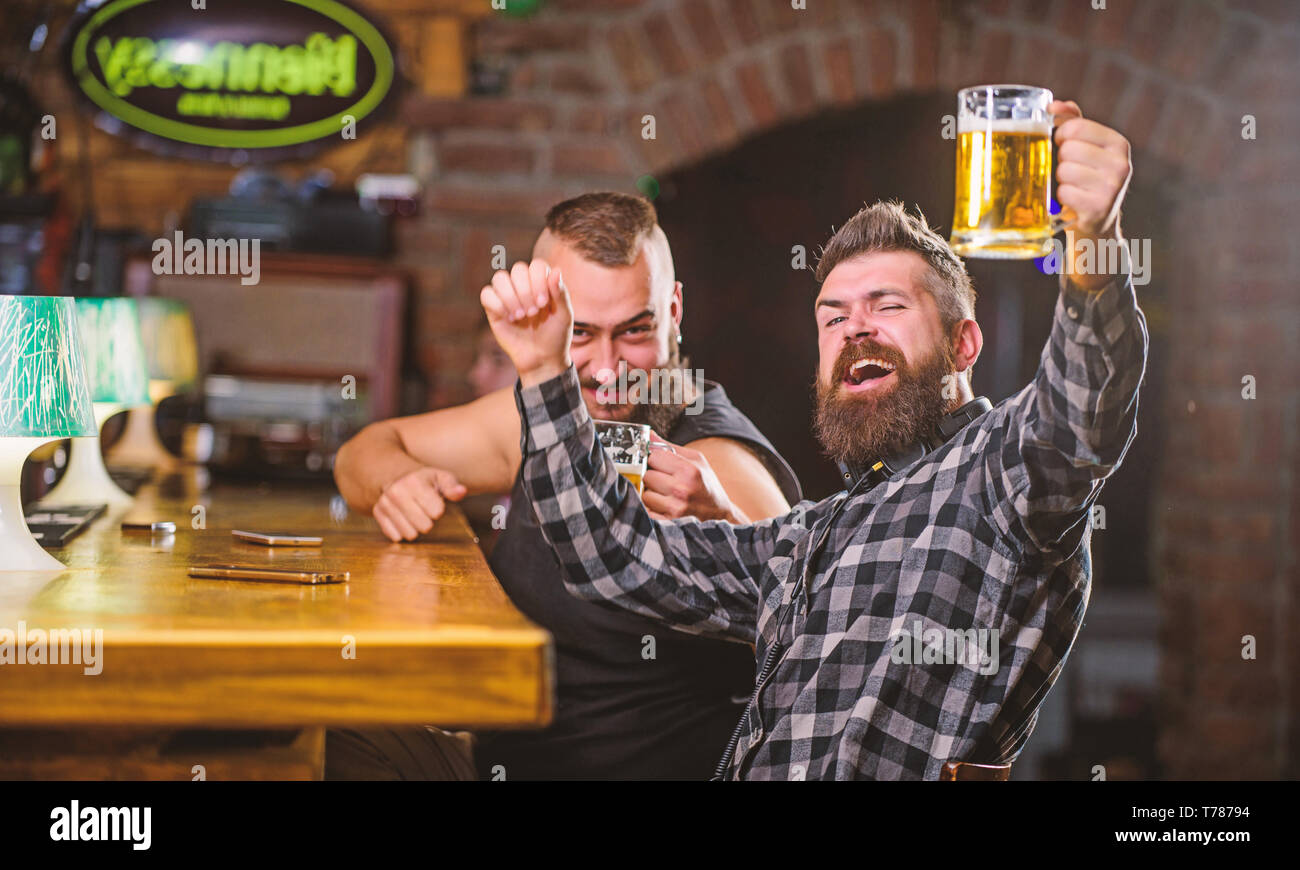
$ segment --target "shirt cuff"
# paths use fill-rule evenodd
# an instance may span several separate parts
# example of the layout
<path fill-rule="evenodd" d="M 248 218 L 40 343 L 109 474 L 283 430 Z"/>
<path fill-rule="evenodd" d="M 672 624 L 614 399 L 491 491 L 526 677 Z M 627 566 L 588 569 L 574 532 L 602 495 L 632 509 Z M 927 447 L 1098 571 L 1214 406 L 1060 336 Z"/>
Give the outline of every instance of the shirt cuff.
<path fill-rule="evenodd" d="M 523 387 L 521 382 L 516 381 L 515 398 L 522 426 L 521 439 L 521 451 L 523 455 L 539 452 L 572 436 L 588 415 L 581 393 L 579 380 L 575 369 L 572 365 L 561 374 L 530 387 Z"/>
<path fill-rule="evenodd" d="M 1095 343 L 1091 336 L 1098 336 L 1103 344 L 1113 346 L 1132 325 L 1138 309 L 1131 272 L 1116 276 L 1100 290 L 1084 290 L 1071 283 L 1067 275 L 1061 275 L 1060 290 L 1055 313 L 1056 322 L 1064 327 L 1066 336 L 1073 341 L 1084 343 Z"/>

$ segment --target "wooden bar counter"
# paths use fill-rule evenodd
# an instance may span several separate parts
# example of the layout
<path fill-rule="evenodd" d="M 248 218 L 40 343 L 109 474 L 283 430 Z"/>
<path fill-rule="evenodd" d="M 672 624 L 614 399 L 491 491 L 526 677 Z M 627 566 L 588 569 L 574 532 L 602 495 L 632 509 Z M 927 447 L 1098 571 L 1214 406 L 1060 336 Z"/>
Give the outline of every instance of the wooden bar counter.
<path fill-rule="evenodd" d="M 222 485 L 200 492 L 191 472 L 147 485 L 128 510 L 106 513 L 66 547 L 51 552 L 69 567 L 57 574 L 0 573 L 0 629 L 102 629 L 101 672 L 92 676 L 77 664 L 0 664 L 0 776 L 21 732 L 30 738 L 53 729 L 69 734 L 138 733 L 139 729 L 303 729 L 312 755 L 322 726 L 436 725 L 446 727 L 542 727 L 551 721 L 553 682 L 551 637 L 517 612 L 491 574 L 461 513 L 454 508 L 418 543 L 391 544 L 370 519 L 345 510 L 330 489 L 287 485 Z M 230 563 L 349 571 L 350 583 L 319 586 L 190 578 L 190 565 Z M 269 548 L 236 540 L 231 529 L 323 536 L 320 548 Z M 170 537 L 124 534 L 122 520 L 174 521 L 177 531 Z"/>

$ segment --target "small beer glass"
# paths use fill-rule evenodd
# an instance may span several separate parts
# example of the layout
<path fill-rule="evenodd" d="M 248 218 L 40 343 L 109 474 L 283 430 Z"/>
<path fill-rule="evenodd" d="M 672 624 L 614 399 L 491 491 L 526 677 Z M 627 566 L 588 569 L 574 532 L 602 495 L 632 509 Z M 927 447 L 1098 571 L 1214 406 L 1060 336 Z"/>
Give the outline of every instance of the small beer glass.
<path fill-rule="evenodd" d="M 647 469 L 650 445 L 651 429 L 650 425 L 599 420 L 594 420 L 597 435 L 603 447 L 613 460 L 617 469 L 634 487 L 639 495 L 643 490 L 643 479 Z"/>

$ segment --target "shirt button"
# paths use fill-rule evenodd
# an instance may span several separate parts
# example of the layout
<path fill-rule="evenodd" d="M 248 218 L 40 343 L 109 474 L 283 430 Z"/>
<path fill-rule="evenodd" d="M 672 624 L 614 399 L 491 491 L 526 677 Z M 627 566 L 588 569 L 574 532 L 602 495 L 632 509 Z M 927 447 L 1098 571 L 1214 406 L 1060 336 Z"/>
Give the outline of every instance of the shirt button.
<path fill-rule="evenodd" d="M 1073 305 L 1069 305 L 1067 309 L 1067 315 L 1073 320 L 1078 320 L 1080 313 L 1078 307 Z"/>

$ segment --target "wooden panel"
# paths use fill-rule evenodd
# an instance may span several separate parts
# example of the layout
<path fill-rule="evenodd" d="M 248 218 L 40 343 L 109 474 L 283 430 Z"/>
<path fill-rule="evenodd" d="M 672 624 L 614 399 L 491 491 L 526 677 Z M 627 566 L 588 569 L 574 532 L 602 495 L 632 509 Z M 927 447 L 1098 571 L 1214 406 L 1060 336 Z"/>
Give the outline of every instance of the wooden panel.
<path fill-rule="evenodd" d="M 468 91 L 468 59 L 466 26 L 463 20 L 449 16 L 434 16 L 423 22 L 421 30 L 423 43 L 418 63 L 421 89 L 426 95 L 441 97 L 461 97 Z"/>
<path fill-rule="evenodd" d="M 276 732 L 224 731 L 164 731 L 137 729 L 81 729 L 75 731 L 0 729 L 0 781 L 182 780 L 307 781 L 323 779 L 324 763 L 324 728 Z"/>
<path fill-rule="evenodd" d="M 395 545 L 382 538 L 370 517 L 330 517 L 330 490 L 225 487 L 203 494 L 174 478 L 141 493 L 128 517 L 176 522 L 175 537 L 158 540 L 121 534 L 122 513 L 108 513 L 56 555 L 70 567 L 57 574 L 0 573 L 0 628 L 95 629 L 103 630 L 102 673 L 89 676 L 80 664 L 26 664 L 0 667 L 0 725 L 96 724 L 243 727 L 364 724 L 435 724 L 443 726 L 540 726 L 550 722 L 553 685 L 550 637 L 516 611 L 488 569 L 461 514 L 454 508 L 424 541 Z M 350 570 L 349 584 L 311 586 L 194 579 L 186 575 L 188 565 L 230 563 Z M 323 548 L 271 549 L 234 540 L 231 528 L 316 534 L 326 538 Z M 191 529 L 193 507 L 204 506 L 207 529 Z M 355 641 L 355 659 L 343 655 L 349 637 Z"/>

